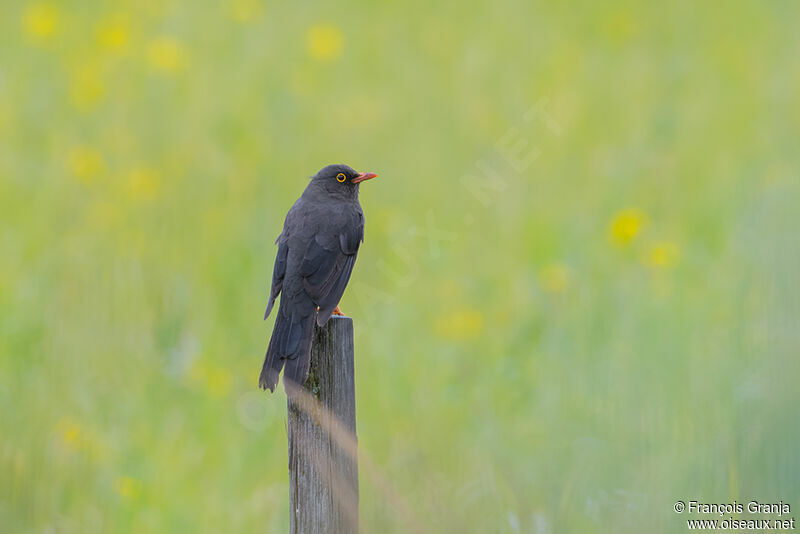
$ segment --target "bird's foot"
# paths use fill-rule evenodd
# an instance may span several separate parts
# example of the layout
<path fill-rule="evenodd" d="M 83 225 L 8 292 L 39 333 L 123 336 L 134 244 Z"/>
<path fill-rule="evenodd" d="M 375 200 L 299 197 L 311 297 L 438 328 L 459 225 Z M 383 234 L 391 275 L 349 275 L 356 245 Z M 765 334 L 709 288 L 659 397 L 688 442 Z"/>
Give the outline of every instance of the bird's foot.
<path fill-rule="evenodd" d="M 343 316 L 345 315 L 339 307 L 340 306 L 336 306 L 336 307 L 332 313 L 334 315 Z"/>

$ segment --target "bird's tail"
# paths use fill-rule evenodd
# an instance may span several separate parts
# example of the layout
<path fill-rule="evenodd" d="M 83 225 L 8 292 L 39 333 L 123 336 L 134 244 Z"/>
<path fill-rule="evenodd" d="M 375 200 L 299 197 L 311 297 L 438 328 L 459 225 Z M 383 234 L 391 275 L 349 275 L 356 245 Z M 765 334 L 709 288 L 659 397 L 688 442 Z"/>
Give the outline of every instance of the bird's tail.
<path fill-rule="evenodd" d="M 292 310 L 286 310 L 282 298 L 275 324 L 263 365 L 259 382 L 261 388 L 273 391 L 277 383 L 281 369 L 285 366 L 284 377 L 284 385 L 288 381 L 295 385 L 302 385 L 306 380 L 309 374 L 311 346 L 317 310 L 311 301 L 300 304 L 296 302 L 292 303 Z"/>

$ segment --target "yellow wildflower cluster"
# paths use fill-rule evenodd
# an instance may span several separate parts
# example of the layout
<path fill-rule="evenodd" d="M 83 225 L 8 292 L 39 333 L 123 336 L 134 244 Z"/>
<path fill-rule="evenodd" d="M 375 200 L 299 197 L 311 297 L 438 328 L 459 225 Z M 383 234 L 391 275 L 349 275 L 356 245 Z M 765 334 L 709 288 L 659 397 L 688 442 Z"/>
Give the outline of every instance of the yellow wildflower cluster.
<path fill-rule="evenodd" d="M 632 244 L 640 235 L 648 220 L 646 215 L 642 210 L 635 208 L 627 208 L 616 213 L 610 221 L 608 234 L 611 242 L 620 246 L 626 246 Z M 680 256 L 678 247 L 674 242 L 664 240 L 646 244 L 640 257 L 643 264 L 654 269 L 665 269 L 673 267 L 677 262 Z"/>
<path fill-rule="evenodd" d="M 156 197 L 160 188 L 160 176 L 158 172 L 153 169 L 145 168 L 137 168 L 128 173 L 127 184 L 127 192 L 130 198 L 137 200 L 150 200 Z"/>
<path fill-rule="evenodd" d="M 484 317 L 480 310 L 474 309 L 462 309 L 449 314 L 443 315 L 436 320 L 435 327 L 435 331 L 438 336 L 454 341 L 472 338 L 480 334 L 483 329 Z"/>
<path fill-rule="evenodd" d="M 70 151 L 68 159 L 70 169 L 74 176 L 80 181 L 87 184 L 93 181 L 104 169 L 104 161 L 102 155 L 94 148 L 87 146 L 76 146 Z"/>
<path fill-rule="evenodd" d="M 259 0 L 235 0 L 230 4 L 231 16 L 236 22 L 243 23 L 249 23 L 255 21 L 263 15 L 264 11 L 263 3 Z"/>
<path fill-rule="evenodd" d="M 53 428 L 57 444 L 62 448 L 67 451 L 75 453 L 84 453 L 94 458 L 101 458 L 105 456 L 106 452 L 97 434 L 89 428 L 84 426 L 74 418 L 65 416 L 59 419 Z"/>
<path fill-rule="evenodd" d="M 200 362 L 195 362 L 190 369 L 188 376 L 189 380 L 203 389 L 211 396 L 215 398 L 221 398 L 227 395 L 231 388 L 232 381 L 230 371 L 226 368 Z"/>
<path fill-rule="evenodd" d="M 629 208 L 617 212 L 613 217 L 609 229 L 609 238 L 613 243 L 623 246 L 630 244 L 640 233 L 647 220 L 644 212 L 635 208 Z"/>
<path fill-rule="evenodd" d="M 131 501 L 138 500 L 142 492 L 142 485 L 140 481 L 128 476 L 119 476 L 115 479 L 114 488 L 118 495 L 124 499 Z"/>
<path fill-rule="evenodd" d="M 52 4 L 33 4 L 26 9 L 23 16 L 23 26 L 29 36 L 36 41 L 41 41 L 46 39 L 55 34 L 58 28 L 59 18 L 59 12 Z"/>
<path fill-rule="evenodd" d="M 127 50 L 130 40 L 130 29 L 126 19 L 121 14 L 104 19 L 98 23 L 96 29 L 96 42 L 101 49 L 109 52 L 119 54 L 123 53 Z"/>
<path fill-rule="evenodd" d="M 95 67 L 85 65 L 76 70 L 73 74 L 70 85 L 70 93 L 71 99 L 76 108 L 83 110 L 91 108 L 102 100 L 105 95 L 105 85 L 99 73 Z"/>
<path fill-rule="evenodd" d="M 679 251 L 677 245 L 671 242 L 666 241 L 662 241 L 654 244 L 649 248 L 644 258 L 644 263 L 653 268 L 669 268 L 675 265 L 679 257 Z"/>
<path fill-rule="evenodd" d="M 186 58 L 186 54 L 182 43 L 173 37 L 169 36 L 161 36 L 152 40 L 148 46 L 147 53 L 148 60 L 151 66 L 157 71 L 168 74 L 177 72 L 185 66 Z"/>
<path fill-rule="evenodd" d="M 324 61 L 333 61 L 339 59 L 342 53 L 344 40 L 342 33 L 337 26 L 329 25 L 315 25 L 308 30 L 307 35 L 307 40 L 308 52 L 311 58 Z"/>
<path fill-rule="evenodd" d="M 75 449 L 80 448 L 80 444 L 82 437 L 82 431 L 80 425 L 72 419 L 62 418 L 56 425 L 56 431 L 62 443 L 70 448 Z"/>

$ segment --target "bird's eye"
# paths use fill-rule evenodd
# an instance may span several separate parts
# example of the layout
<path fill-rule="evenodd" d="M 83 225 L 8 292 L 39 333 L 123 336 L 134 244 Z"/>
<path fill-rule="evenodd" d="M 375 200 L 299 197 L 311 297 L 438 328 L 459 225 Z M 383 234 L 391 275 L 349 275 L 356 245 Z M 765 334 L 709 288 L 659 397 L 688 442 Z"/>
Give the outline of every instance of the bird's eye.
<path fill-rule="evenodd" d="M 342 173 L 339 173 L 336 178 L 338 182 L 342 183 L 346 181 L 346 175 Z"/>

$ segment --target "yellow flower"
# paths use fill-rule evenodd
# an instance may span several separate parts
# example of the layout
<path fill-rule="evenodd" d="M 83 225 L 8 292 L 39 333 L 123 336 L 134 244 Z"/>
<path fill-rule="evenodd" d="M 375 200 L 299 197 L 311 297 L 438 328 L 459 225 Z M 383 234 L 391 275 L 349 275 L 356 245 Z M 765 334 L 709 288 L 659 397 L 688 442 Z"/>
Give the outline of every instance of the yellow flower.
<path fill-rule="evenodd" d="M 629 208 L 620 211 L 613 216 L 609 229 L 609 237 L 612 242 L 621 245 L 626 245 L 632 242 L 639 234 L 643 226 L 646 222 L 646 216 L 643 211 L 635 208 Z"/>
<path fill-rule="evenodd" d="M 264 11 L 263 3 L 259 0 L 235 0 L 231 6 L 231 16 L 236 22 L 243 23 L 247 23 L 252 22 L 262 16 Z"/>
<path fill-rule="evenodd" d="M 144 168 L 139 168 L 131 171 L 128 176 L 127 186 L 127 190 L 130 197 L 136 200 L 140 200 L 151 199 L 155 197 L 160 187 L 160 177 L 158 172 L 152 169 Z"/>
<path fill-rule="evenodd" d="M 96 150 L 87 146 L 76 146 L 69 152 L 69 166 L 72 173 L 83 183 L 89 183 L 103 170 L 104 162 L 102 155 Z"/>
<path fill-rule="evenodd" d="M 75 421 L 73 419 L 64 417 L 59 420 L 55 426 L 55 430 L 62 444 L 73 450 L 78 450 L 81 446 L 83 433 L 79 424 Z"/>
<path fill-rule="evenodd" d="M 184 48 L 181 42 L 174 38 L 169 36 L 161 36 L 151 41 L 148 47 L 148 58 L 149 62 L 153 68 L 161 72 L 168 73 L 174 73 L 183 67 L 185 63 L 185 53 Z"/>
<path fill-rule="evenodd" d="M 54 431 L 61 445 L 67 449 L 74 451 L 85 451 L 92 452 L 96 441 L 90 431 L 82 426 L 79 422 L 70 417 L 61 417 L 54 427 Z"/>
<path fill-rule="evenodd" d="M 568 288 L 570 282 L 569 271 L 567 267 L 561 263 L 553 263 L 542 268 L 539 274 L 540 283 L 543 289 L 550 293 L 560 293 L 564 291 Z"/>
<path fill-rule="evenodd" d="M 210 396 L 217 398 L 221 398 L 227 395 L 230 390 L 231 384 L 231 373 L 225 368 L 212 365 L 208 365 L 201 362 L 196 362 L 191 368 L 189 372 L 189 377 L 191 381 L 200 386 L 208 392 Z"/>
<path fill-rule="evenodd" d="M 121 17 L 113 17 L 102 21 L 98 25 L 96 31 L 96 41 L 100 48 L 111 52 L 120 53 L 124 52 L 128 46 L 130 38 L 130 33 L 128 25 Z"/>
<path fill-rule="evenodd" d="M 310 28 L 307 33 L 307 43 L 309 55 L 314 59 L 326 61 L 330 61 L 337 60 L 341 55 L 343 47 L 343 36 L 340 30 L 336 26 L 330 25 L 317 25 Z"/>
<path fill-rule="evenodd" d="M 142 490 L 142 485 L 140 481 L 128 476 L 117 476 L 114 486 L 116 491 L 122 498 L 133 501 L 136 500 L 140 497 Z"/>
<path fill-rule="evenodd" d="M 105 94 L 105 86 L 96 69 L 88 66 L 83 66 L 73 74 L 70 87 L 70 94 L 74 105 L 79 109 L 87 109 L 92 107 L 96 104 L 101 101 Z"/>
<path fill-rule="evenodd" d="M 58 443 L 62 449 L 66 450 L 72 453 L 79 453 L 87 455 L 88 458 L 101 460 L 105 458 L 108 451 L 100 437 L 96 432 L 70 417 L 64 416 L 54 425 L 53 430 Z"/>
<path fill-rule="evenodd" d="M 207 389 L 211 395 L 217 398 L 224 397 L 229 392 L 231 385 L 231 379 L 230 372 L 226 369 L 218 367 L 207 377 L 206 384 Z"/>
<path fill-rule="evenodd" d="M 645 258 L 645 263 L 654 268 L 669 268 L 675 265 L 679 256 L 679 251 L 677 245 L 671 242 L 663 241 L 655 244 L 649 249 Z"/>
<path fill-rule="evenodd" d="M 483 328 L 484 316 L 478 309 L 463 309 L 450 314 L 441 316 L 436 320 L 435 327 L 436 334 L 441 337 L 455 341 L 474 337 L 481 333 Z"/>
<path fill-rule="evenodd" d="M 58 25 L 58 11 L 52 4 L 33 4 L 27 8 L 23 16 L 23 24 L 25 29 L 30 36 L 38 40 L 42 40 L 51 36 L 57 31 Z"/>

